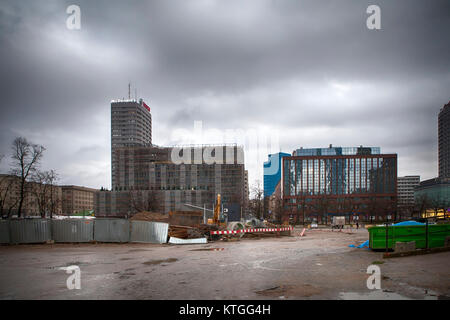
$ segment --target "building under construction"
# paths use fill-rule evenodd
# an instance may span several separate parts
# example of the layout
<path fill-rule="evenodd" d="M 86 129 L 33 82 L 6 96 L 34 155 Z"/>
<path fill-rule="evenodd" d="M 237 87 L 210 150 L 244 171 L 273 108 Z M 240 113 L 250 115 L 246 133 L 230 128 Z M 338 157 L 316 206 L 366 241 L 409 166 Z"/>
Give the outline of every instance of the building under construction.
<path fill-rule="evenodd" d="M 150 211 L 167 212 L 177 210 L 192 210 L 186 204 L 210 208 L 214 206 L 216 194 L 221 194 L 223 203 L 244 205 L 248 197 L 248 182 L 246 178 L 244 167 L 244 154 L 243 147 L 235 145 L 208 145 L 177 147 L 159 147 L 152 144 L 152 120 L 150 107 L 141 99 L 130 99 L 130 85 L 128 100 L 112 100 L 111 105 L 111 175 L 112 187 L 111 191 L 98 191 L 95 196 L 95 211 L 97 216 L 130 216 L 139 211 Z"/>
<path fill-rule="evenodd" d="M 244 152 L 242 147 L 234 145 L 220 146 L 195 146 L 171 148 L 167 147 L 126 147 L 116 148 L 114 156 L 116 163 L 112 174 L 115 178 L 111 191 L 98 192 L 96 196 L 96 216 L 129 216 L 138 211 L 151 211 L 168 212 L 176 210 L 191 210 L 185 203 L 201 207 L 212 208 L 217 194 L 221 194 L 223 203 L 236 203 L 243 205 L 246 201 L 244 159 Z M 178 158 L 181 153 L 191 153 L 192 157 L 179 157 L 184 160 L 179 164 L 179 159 L 173 159 L 174 153 Z M 214 164 L 207 160 L 206 154 L 213 154 Z M 194 158 L 196 154 L 200 154 L 201 158 Z"/>

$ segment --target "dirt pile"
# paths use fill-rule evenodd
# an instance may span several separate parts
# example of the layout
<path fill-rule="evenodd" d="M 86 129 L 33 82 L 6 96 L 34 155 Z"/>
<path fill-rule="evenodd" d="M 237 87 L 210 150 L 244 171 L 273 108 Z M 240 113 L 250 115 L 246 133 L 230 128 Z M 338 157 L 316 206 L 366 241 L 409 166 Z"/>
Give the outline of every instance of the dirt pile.
<path fill-rule="evenodd" d="M 130 220 L 137 221 L 144 221 L 157 222 L 161 222 L 168 223 L 169 221 L 169 216 L 166 214 L 161 213 L 153 212 L 142 211 L 132 216 Z"/>

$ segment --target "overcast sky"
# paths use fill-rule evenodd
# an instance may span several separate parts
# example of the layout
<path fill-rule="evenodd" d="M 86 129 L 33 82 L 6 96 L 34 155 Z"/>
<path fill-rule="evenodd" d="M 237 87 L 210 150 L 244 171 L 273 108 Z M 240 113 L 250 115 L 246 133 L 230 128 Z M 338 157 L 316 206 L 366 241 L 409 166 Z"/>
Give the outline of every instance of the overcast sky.
<path fill-rule="evenodd" d="M 74 184 L 98 188 L 110 186 L 110 100 L 127 97 L 129 81 L 152 109 L 153 125 L 153 144 L 172 145 L 180 142 L 175 132 L 180 129 L 193 130 L 195 121 L 202 121 L 203 130 L 257 132 L 258 139 L 278 137 L 275 149 L 290 153 L 298 147 L 357 146 L 380 146 L 383 153 L 398 153 L 398 175 L 421 175 L 422 180 L 437 176 L 437 116 L 440 108 L 450 100 L 450 1 L 374 0 L 370 1 L 222 0 L 101 1 L 1 0 L 0 5 L 0 71 L 1 77 L 0 154 L 7 155 L 0 166 L 2 172 L 8 171 L 11 141 L 18 135 L 47 147 L 42 164 L 43 169 L 54 168 L 60 175 L 62 184 Z M 250 172 L 250 181 L 262 180 L 262 160 L 268 156 L 262 147 L 258 159 L 246 155 L 246 165 Z M 370 30 L 366 27 L 367 7 L 373 3 L 381 7 L 381 30 Z M 81 30 L 68 30 L 66 7 L 75 3 L 81 7 Z M 214 136 L 208 134 L 199 142 L 215 143 Z"/>

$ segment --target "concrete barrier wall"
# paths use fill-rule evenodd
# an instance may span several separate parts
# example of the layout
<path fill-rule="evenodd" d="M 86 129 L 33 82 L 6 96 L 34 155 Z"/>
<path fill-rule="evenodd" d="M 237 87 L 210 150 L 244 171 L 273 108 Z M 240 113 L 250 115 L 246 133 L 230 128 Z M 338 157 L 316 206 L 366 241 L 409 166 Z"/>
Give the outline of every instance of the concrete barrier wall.
<path fill-rule="evenodd" d="M 130 242 L 156 243 L 167 243 L 168 232 L 168 228 L 169 224 L 167 223 L 154 222 L 140 221 L 131 221 L 131 231 Z"/>
<path fill-rule="evenodd" d="M 104 218 L 106 219 L 68 219 L 60 220 L 40 219 L 28 219 L 0 221 L 0 243 L 22 244 L 31 243 L 43 243 L 53 240 L 57 243 L 79 243 L 95 241 L 104 242 L 131 242 L 154 243 L 167 243 L 169 223 L 141 221 L 130 221 L 126 219 Z"/>
<path fill-rule="evenodd" d="M 26 219 L 22 220 L 9 220 L 10 243 L 15 244 L 38 243 L 44 243 L 52 239 L 51 235 L 51 231 L 52 225 L 50 219 Z"/>
<path fill-rule="evenodd" d="M 10 238 L 9 225 L 9 221 L 7 220 L 0 220 L 0 244 L 5 244 L 10 243 Z"/>
<path fill-rule="evenodd" d="M 130 224 L 129 220 L 123 219 L 101 218 L 103 219 L 95 219 L 94 228 L 94 240 L 100 242 L 121 242 L 121 243 L 130 241 Z"/>
<path fill-rule="evenodd" d="M 62 220 L 54 220 L 52 225 L 53 227 L 53 241 L 61 243 L 68 243 L 72 242 L 77 243 L 86 242 L 90 242 L 94 240 L 94 221 L 90 219 L 66 219 Z"/>

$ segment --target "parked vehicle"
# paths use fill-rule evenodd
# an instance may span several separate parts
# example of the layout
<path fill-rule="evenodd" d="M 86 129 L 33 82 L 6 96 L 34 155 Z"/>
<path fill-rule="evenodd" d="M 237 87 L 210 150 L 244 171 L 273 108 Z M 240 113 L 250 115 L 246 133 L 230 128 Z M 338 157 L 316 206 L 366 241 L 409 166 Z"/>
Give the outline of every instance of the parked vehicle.
<path fill-rule="evenodd" d="M 343 228 L 345 224 L 345 217 L 343 216 L 334 216 L 332 220 L 332 229 L 343 229 Z"/>

